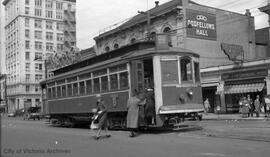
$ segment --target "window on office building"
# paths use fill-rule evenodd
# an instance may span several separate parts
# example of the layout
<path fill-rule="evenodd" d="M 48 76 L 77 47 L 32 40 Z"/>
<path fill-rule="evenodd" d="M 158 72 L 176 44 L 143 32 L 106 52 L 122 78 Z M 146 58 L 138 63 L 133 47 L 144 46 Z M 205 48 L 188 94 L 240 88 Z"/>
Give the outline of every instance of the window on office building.
<path fill-rule="evenodd" d="M 42 1 L 44 0 L 35 0 L 35 6 L 40 7 L 42 7 Z"/>
<path fill-rule="evenodd" d="M 26 52 L 25 53 L 25 60 L 30 60 L 30 52 L 28 51 Z"/>
<path fill-rule="evenodd" d="M 41 71 L 42 69 L 42 64 L 40 63 L 35 63 L 35 71 Z"/>
<path fill-rule="evenodd" d="M 35 52 L 35 59 L 42 59 L 42 52 Z"/>
<path fill-rule="evenodd" d="M 53 22 L 47 21 L 46 22 L 46 29 L 48 29 L 52 30 L 53 28 Z"/>
<path fill-rule="evenodd" d="M 57 51 L 63 51 L 63 44 L 57 44 Z"/>
<path fill-rule="evenodd" d="M 28 5 L 29 5 L 29 0 L 25 0 L 25 4 Z"/>
<path fill-rule="evenodd" d="M 57 11 L 56 14 L 56 19 L 63 19 L 63 15 L 62 11 Z"/>
<path fill-rule="evenodd" d="M 62 31 L 63 29 L 63 24 L 61 23 L 57 23 L 57 30 Z"/>
<path fill-rule="evenodd" d="M 25 76 L 26 82 L 30 82 L 30 74 L 26 74 Z"/>
<path fill-rule="evenodd" d="M 37 16 L 41 17 L 42 15 L 42 9 L 40 8 L 35 8 L 35 16 Z"/>
<path fill-rule="evenodd" d="M 62 2 L 56 2 L 56 9 L 58 10 L 62 10 L 63 9 L 63 5 Z"/>
<path fill-rule="evenodd" d="M 28 38 L 30 37 L 30 30 L 26 29 L 25 32 L 25 37 Z"/>
<path fill-rule="evenodd" d="M 25 41 L 25 47 L 26 49 L 30 49 L 30 41 Z"/>
<path fill-rule="evenodd" d="M 30 92 L 30 87 L 31 86 L 27 85 L 25 86 L 25 90 L 27 93 Z"/>
<path fill-rule="evenodd" d="M 53 40 L 53 33 L 51 32 L 46 32 L 46 40 Z"/>
<path fill-rule="evenodd" d="M 64 35 L 61 33 L 57 33 L 57 41 L 63 41 Z"/>
<path fill-rule="evenodd" d="M 28 15 L 29 15 L 29 12 L 30 8 L 29 7 L 25 7 L 25 14 Z"/>
<path fill-rule="evenodd" d="M 53 18 L 53 11 L 51 10 L 46 10 L 46 18 Z"/>
<path fill-rule="evenodd" d="M 30 24 L 29 18 L 25 18 L 25 27 L 29 27 L 29 22 Z"/>
<path fill-rule="evenodd" d="M 42 31 L 35 31 L 35 39 L 42 39 Z"/>
<path fill-rule="evenodd" d="M 35 49 L 38 50 L 42 50 L 42 42 L 37 42 L 36 40 L 35 45 Z"/>
<path fill-rule="evenodd" d="M 35 28 L 42 28 L 42 21 L 40 20 L 35 20 Z"/>
<path fill-rule="evenodd" d="M 53 43 L 46 43 L 46 51 L 48 51 L 52 52 L 53 50 Z"/>
<path fill-rule="evenodd" d="M 25 70 L 26 72 L 30 72 L 30 63 L 26 63 L 25 66 Z"/>

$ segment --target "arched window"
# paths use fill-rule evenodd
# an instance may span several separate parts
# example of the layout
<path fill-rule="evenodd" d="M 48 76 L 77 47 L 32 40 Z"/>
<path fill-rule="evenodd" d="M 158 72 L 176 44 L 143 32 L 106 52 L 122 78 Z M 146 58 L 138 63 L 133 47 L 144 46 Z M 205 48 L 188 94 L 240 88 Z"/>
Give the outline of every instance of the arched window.
<path fill-rule="evenodd" d="M 166 27 L 163 29 L 163 33 L 170 33 L 171 32 L 171 28 L 170 27 Z M 172 43 L 170 39 L 169 38 L 168 45 L 170 47 L 172 47 Z"/>
<path fill-rule="evenodd" d="M 108 46 L 105 47 L 105 52 L 109 52 L 110 51 L 110 47 Z"/>
<path fill-rule="evenodd" d="M 156 34 L 156 32 L 151 32 L 150 35 L 150 40 L 155 40 Z"/>
<path fill-rule="evenodd" d="M 169 33 L 171 30 L 171 28 L 169 27 L 165 27 L 163 31 L 163 33 Z"/>
<path fill-rule="evenodd" d="M 132 38 L 130 41 L 131 44 L 132 42 L 132 44 L 136 42 L 136 38 Z"/>
<path fill-rule="evenodd" d="M 117 43 L 114 44 L 114 49 L 118 49 L 119 48 L 119 44 Z"/>

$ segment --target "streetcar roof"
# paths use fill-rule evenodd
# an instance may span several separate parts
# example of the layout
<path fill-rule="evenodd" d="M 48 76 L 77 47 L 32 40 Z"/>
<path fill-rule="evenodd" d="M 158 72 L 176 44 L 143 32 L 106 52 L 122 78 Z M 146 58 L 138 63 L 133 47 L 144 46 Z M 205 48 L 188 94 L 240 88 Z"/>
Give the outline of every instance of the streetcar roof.
<path fill-rule="evenodd" d="M 143 41 L 145 42 L 140 42 L 130 45 L 125 46 L 120 48 L 94 57 L 62 68 L 53 71 L 54 75 L 54 77 L 47 79 L 47 81 L 53 80 L 56 78 L 64 77 L 62 76 L 73 74 L 87 69 L 90 67 L 95 69 L 96 68 L 104 66 L 110 64 L 115 63 L 119 63 L 119 61 L 123 61 L 131 59 L 139 58 L 154 55 L 181 55 L 185 56 L 186 55 L 195 57 L 199 57 L 199 55 L 195 53 L 190 50 L 179 48 L 173 48 L 158 50 L 155 46 L 155 42 L 151 41 Z M 46 79 L 40 83 L 42 84 L 46 82 Z"/>

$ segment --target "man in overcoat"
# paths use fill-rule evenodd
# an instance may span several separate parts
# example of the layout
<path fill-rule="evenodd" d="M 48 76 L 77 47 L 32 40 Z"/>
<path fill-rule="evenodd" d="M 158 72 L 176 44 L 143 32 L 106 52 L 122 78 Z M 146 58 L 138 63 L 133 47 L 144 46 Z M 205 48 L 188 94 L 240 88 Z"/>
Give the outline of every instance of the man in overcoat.
<path fill-rule="evenodd" d="M 139 107 L 141 100 L 140 101 L 139 96 L 136 90 L 135 91 L 134 89 L 133 96 L 128 99 L 127 106 L 128 111 L 127 118 L 127 128 L 130 129 L 131 133 L 130 132 L 130 137 L 135 137 L 135 133 L 138 129 L 139 125 Z"/>

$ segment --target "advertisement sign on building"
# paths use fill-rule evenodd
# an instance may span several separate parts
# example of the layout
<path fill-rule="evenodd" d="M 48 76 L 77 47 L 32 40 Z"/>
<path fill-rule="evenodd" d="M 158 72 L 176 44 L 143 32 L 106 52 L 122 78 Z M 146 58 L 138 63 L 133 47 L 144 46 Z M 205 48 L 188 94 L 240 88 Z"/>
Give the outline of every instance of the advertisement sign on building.
<path fill-rule="evenodd" d="M 214 14 L 209 13 L 195 10 L 190 9 L 186 9 L 186 25 L 188 26 L 187 31 L 187 37 L 203 39 L 210 40 L 216 40 L 217 35 L 216 34 L 216 15 Z"/>

